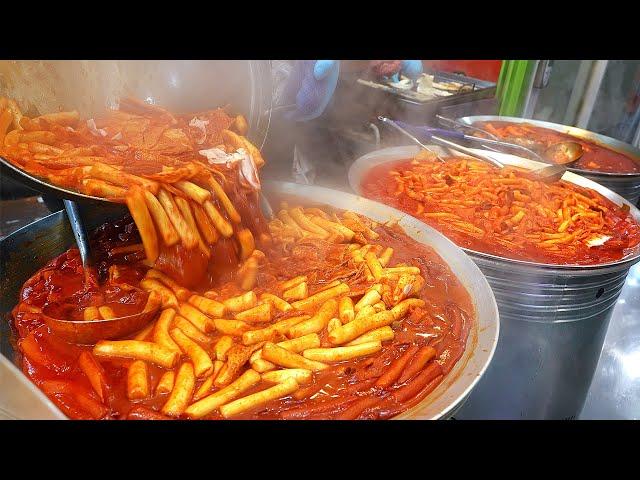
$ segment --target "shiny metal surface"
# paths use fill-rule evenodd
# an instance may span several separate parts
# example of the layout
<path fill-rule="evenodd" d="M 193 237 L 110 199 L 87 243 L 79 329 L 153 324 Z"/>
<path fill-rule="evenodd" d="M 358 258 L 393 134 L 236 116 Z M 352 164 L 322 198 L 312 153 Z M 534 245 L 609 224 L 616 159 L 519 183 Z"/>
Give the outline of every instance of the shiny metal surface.
<path fill-rule="evenodd" d="M 567 265 L 557 266 L 507 259 L 463 248 L 486 276 L 497 300 L 501 319 L 501 336 L 494 360 L 482 380 L 458 414 L 456 418 L 515 419 L 555 419 L 576 418 L 583 406 L 595 372 L 610 318 L 630 267 L 640 259 L 640 248 L 636 247 L 632 252 L 620 261 L 594 266 Z M 417 153 L 418 149 L 412 146 L 390 148 L 373 152 L 355 161 L 349 172 L 349 181 L 352 188 L 359 193 L 362 179 L 373 165 L 410 157 Z M 621 197 L 590 180 L 567 171 L 562 179 L 596 190 L 619 205 L 626 203 L 635 219 L 640 221 L 640 211 Z M 538 168 L 544 164 L 501 153 L 499 158 L 503 163 Z"/>
<path fill-rule="evenodd" d="M 605 340 L 604 347 L 583 409 L 579 419 L 610 419 L 614 420 L 633 419 L 640 420 L 640 264 L 630 269 L 624 286 L 616 304 Z"/>
<path fill-rule="evenodd" d="M 499 329 L 499 319 L 498 308 L 488 283 L 478 268 L 468 256 L 463 254 L 459 248 L 439 232 L 401 211 L 371 200 L 326 188 L 283 182 L 270 182 L 265 185 L 265 193 L 270 197 L 285 196 L 294 196 L 300 198 L 302 203 L 320 203 L 343 209 L 348 209 L 365 215 L 377 221 L 387 221 L 393 219 L 400 219 L 398 223 L 410 237 L 433 248 L 448 265 L 454 274 L 468 290 L 476 310 L 477 323 L 471 330 L 464 355 L 442 383 L 422 402 L 395 418 L 402 419 L 432 419 L 447 418 L 462 405 L 485 372 L 491 360 L 498 341 Z"/>
<path fill-rule="evenodd" d="M 107 108 L 116 107 L 120 96 L 133 96 L 178 112 L 194 112 L 228 105 L 231 111 L 245 116 L 249 125 L 248 137 L 259 149 L 264 145 L 271 118 L 271 69 L 269 61 L 110 61 L 14 61 L 0 60 L 0 95 L 15 99 L 27 115 L 75 109 L 86 119 L 103 112 Z M 28 175 L 0 157 L 0 174 L 9 176 L 40 192 L 77 201 L 109 201 L 52 185 L 48 181 Z"/>
<path fill-rule="evenodd" d="M 489 138 L 493 140 L 500 140 L 495 135 L 480 128 L 460 122 L 457 120 L 440 115 L 435 115 L 435 117 L 441 125 L 446 127 L 453 128 L 463 128 L 472 131 L 476 131 L 481 133 L 485 135 Z"/>
<path fill-rule="evenodd" d="M 89 242 L 80 213 L 78 205 L 74 202 L 66 199 L 64 201 L 65 210 L 73 232 L 74 236 L 80 255 L 83 267 L 86 272 L 91 262 Z"/>
<path fill-rule="evenodd" d="M 473 150 L 461 145 L 455 143 L 437 136 L 432 136 L 432 140 L 436 140 L 434 141 L 441 146 L 449 147 L 449 148 L 470 156 L 472 156 L 488 163 L 499 168 L 503 168 L 503 164 L 494 159 L 490 156 L 486 155 L 475 150 L 475 153 Z"/>
<path fill-rule="evenodd" d="M 517 123 L 526 123 L 568 134 L 583 139 L 593 141 L 614 150 L 628 155 L 640 164 L 640 149 L 619 140 L 589 131 L 578 128 L 555 123 L 525 118 L 501 116 L 484 115 L 482 116 L 470 116 L 459 118 L 458 121 L 470 125 L 474 123 L 485 121 L 501 121 Z M 598 172 L 574 168 L 570 168 L 570 170 L 594 181 L 619 194 L 633 204 L 637 205 L 640 198 L 640 173 L 616 173 Z"/>
<path fill-rule="evenodd" d="M 502 141 L 494 140 L 485 138 L 481 139 L 473 136 L 465 135 L 464 139 L 470 141 L 477 143 L 481 143 L 486 148 L 495 147 L 491 149 L 493 149 L 501 152 L 500 148 L 506 149 L 516 150 L 523 153 L 528 156 L 524 158 L 529 158 L 529 156 L 538 161 L 544 161 L 544 159 L 534 151 L 522 146 L 515 144 Z M 499 148 L 494 148 L 496 147 L 501 147 Z"/>
<path fill-rule="evenodd" d="M 409 139 L 415 144 L 419 147 L 428 151 L 435 152 L 425 145 L 418 139 L 409 132 L 403 128 L 396 122 L 383 116 L 379 116 L 378 119 L 385 124 L 393 128 Z M 438 160 L 444 162 L 444 160 L 438 156 Z"/>
<path fill-rule="evenodd" d="M 21 371 L 4 356 L 0 354 L 0 384 L 2 388 L 0 392 L 0 420 L 40 419 L 49 420 L 62 420 L 66 418 L 51 401 L 24 376 Z"/>
<path fill-rule="evenodd" d="M 67 342 L 83 345 L 92 345 L 101 340 L 114 340 L 121 339 L 140 331 L 156 318 L 161 306 L 159 298 L 157 303 L 145 306 L 144 310 L 131 315 L 106 319 L 88 321 L 82 320 L 70 320 L 55 318 L 42 314 L 41 318 L 51 331 L 59 338 Z"/>
<path fill-rule="evenodd" d="M 400 219 L 399 223 L 411 237 L 434 248 L 469 291 L 476 310 L 477 322 L 471 330 L 466 351 L 463 356 L 440 386 L 419 405 L 397 418 L 429 419 L 446 418 L 459 408 L 484 373 L 492 358 L 498 341 L 499 319 L 497 305 L 488 283 L 473 262 L 450 241 L 433 229 L 399 211 L 373 201 L 323 188 L 282 182 L 265 183 L 265 192 L 273 198 L 277 196 L 296 196 L 311 202 L 326 204 L 359 212 L 379 221 Z M 3 317 L 0 323 L 0 353 L 13 360 L 15 353 L 9 340 L 8 315 L 15 304 L 21 286 L 36 270 L 73 245 L 73 234 L 62 210 L 22 228 L 0 242 L 0 313 Z M 121 217 L 126 211 L 121 205 L 110 209 L 94 210 L 93 215 L 84 215 L 88 230 L 93 229 L 105 221 Z M 42 402 L 48 402 L 45 396 L 23 376 L 19 375 L 8 387 L 0 389 L 0 402 L 10 395 L 6 392 L 13 391 L 13 382 L 17 381 L 26 382 L 28 390 Z M 38 409 L 30 407 L 16 412 L 22 418 L 44 418 Z"/>
<path fill-rule="evenodd" d="M 11 340 L 11 331 L 8 319 L 11 309 L 15 306 L 22 284 L 38 269 L 73 245 L 74 241 L 73 233 L 64 211 L 59 211 L 20 229 L 0 241 L 0 354 L 0 407 L 13 417 L 23 419 L 44 419 L 67 418 L 13 365 L 7 366 L 7 360 L 16 361 L 15 354 Z M 99 210 L 91 210 L 93 214 L 88 216 L 87 211 L 83 212 L 87 228 L 93 229 L 105 221 L 122 217 L 127 212 L 125 207 L 113 204 L 106 204 Z"/>

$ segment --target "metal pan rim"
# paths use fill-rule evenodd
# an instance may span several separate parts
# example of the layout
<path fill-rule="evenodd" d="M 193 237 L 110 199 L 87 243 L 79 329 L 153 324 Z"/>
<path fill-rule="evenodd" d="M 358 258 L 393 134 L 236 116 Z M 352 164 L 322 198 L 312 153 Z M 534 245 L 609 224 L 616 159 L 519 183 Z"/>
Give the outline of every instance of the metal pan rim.
<path fill-rule="evenodd" d="M 555 271 L 559 273 L 567 272 L 586 275 L 595 270 L 601 270 L 609 268 L 617 269 L 629 266 L 640 259 L 640 245 L 637 245 L 629 254 L 617 261 L 591 265 L 575 264 L 553 264 L 507 258 L 459 246 L 464 251 L 471 256 L 486 260 L 538 270 Z M 348 180 L 351 188 L 357 195 L 361 195 L 361 187 L 360 183 L 365 174 L 374 166 L 406 158 L 418 152 L 418 147 L 411 145 L 392 147 L 373 151 L 355 160 L 348 171 Z M 628 205 L 633 218 L 640 224 L 640 210 L 625 199 L 609 189 L 589 179 L 570 172 L 575 177 L 615 203 Z M 372 161 L 371 157 L 387 154 L 384 159 L 377 158 Z M 435 145 L 427 145 L 437 151 L 443 148 Z M 453 152 L 456 156 L 462 154 Z M 417 221 L 424 222 L 416 218 Z M 395 155 L 395 158 L 389 158 Z"/>

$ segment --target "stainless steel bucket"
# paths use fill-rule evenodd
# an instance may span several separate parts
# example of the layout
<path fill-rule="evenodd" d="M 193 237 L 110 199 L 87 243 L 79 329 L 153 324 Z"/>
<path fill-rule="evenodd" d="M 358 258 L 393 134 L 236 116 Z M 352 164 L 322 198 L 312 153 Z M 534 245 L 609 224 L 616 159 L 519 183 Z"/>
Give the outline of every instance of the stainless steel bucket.
<path fill-rule="evenodd" d="M 462 357 L 443 381 L 424 401 L 395 418 L 402 419 L 437 419 L 450 417 L 463 403 L 489 366 L 498 342 L 499 326 L 498 308 L 488 283 L 474 263 L 457 247 L 437 231 L 391 207 L 353 195 L 324 188 L 281 182 L 265 183 L 265 191 L 269 197 L 296 196 L 303 203 L 312 202 L 355 211 L 379 221 L 400 219 L 399 224 L 412 238 L 433 248 L 468 290 L 475 308 L 477 320 L 470 332 L 466 350 Z M 16 302 L 20 287 L 36 270 L 74 244 L 73 235 L 63 210 L 24 227 L 0 241 L 0 317 L 0 353 L 14 361 L 15 352 L 9 340 L 8 315 Z M 40 391 L 13 367 L 10 386 L 0 388 L 0 419 L 3 404 L 13 408 L 12 416 L 16 418 L 59 418 L 63 416 Z M 88 228 L 93 229 L 105 221 L 121 217 L 127 210 L 118 204 L 108 209 L 94 210 L 83 215 Z M 34 397 L 40 401 L 17 401 L 27 388 L 30 400 Z M 0 363 L 0 381 L 4 378 L 2 361 Z"/>
<path fill-rule="evenodd" d="M 621 261 L 595 266 L 556 266 L 513 260 L 464 249 L 486 276 L 497 300 L 501 321 L 501 334 L 495 358 L 486 374 L 458 414 L 456 418 L 509 419 L 564 419 L 577 417 L 583 406 L 602 348 L 610 317 L 630 267 L 640 259 L 639 247 Z M 418 152 L 417 147 L 396 147 L 373 152 L 355 161 L 349 173 L 349 181 L 353 189 L 360 194 L 361 179 L 374 165 L 413 156 Z M 567 171 L 563 179 L 596 190 L 617 204 L 628 204 L 635 219 L 640 221 L 640 211 L 618 195 L 586 178 Z M 520 161 L 519 166 L 534 167 L 538 162 Z M 442 153 L 452 154 L 433 146 Z"/>
<path fill-rule="evenodd" d="M 477 122 L 488 121 L 501 121 L 517 123 L 525 123 L 565 133 L 582 139 L 594 141 L 615 151 L 628 155 L 640 164 L 640 150 L 628 144 L 613 138 L 575 127 L 526 118 L 486 115 L 488 116 L 467 116 L 458 120 L 469 125 Z M 601 172 L 572 168 L 571 171 L 602 185 L 623 197 L 636 207 L 640 198 L 640 173 L 630 173 L 624 174 Z"/>

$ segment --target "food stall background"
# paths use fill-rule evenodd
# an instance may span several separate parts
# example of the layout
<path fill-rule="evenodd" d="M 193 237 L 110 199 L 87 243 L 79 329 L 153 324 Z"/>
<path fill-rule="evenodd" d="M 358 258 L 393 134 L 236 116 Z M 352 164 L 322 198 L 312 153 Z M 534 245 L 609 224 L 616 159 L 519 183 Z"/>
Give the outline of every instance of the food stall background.
<path fill-rule="evenodd" d="M 592 130 L 640 147 L 640 61 L 538 61 L 529 62 L 529 74 L 515 92 L 519 97 L 517 116 L 562 123 Z M 322 185 L 347 190 L 346 173 L 351 162 L 363 153 L 393 143 L 385 138 L 385 131 L 369 127 L 373 116 L 380 104 L 380 97 L 367 90 L 353 87 L 363 66 L 355 63 L 344 70 L 337 93 L 330 104 L 326 117 L 313 124 L 291 126 L 274 112 L 265 149 L 268 165 L 265 175 L 288 180 L 296 177 L 292 168 L 299 143 L 305 141 L 320 168 L 313 182 Z M 605 348 L 581 418 L 640 418 L 636 400 L 640 391 L 640 355 L 640 339 L 637 335 L 640 319 L 636 305 L 640 305 L 640 293 L 637 288 L 640 272 L 637 267 L 631 270 L 610 327 Z M 38 194 L 2 178 L 0 190 L 0 237 L 50 212 Z M 500 69 L 496 78 L 496 63 L 504 70 L 510 61 L 425 61 L 423 65 L 426 72 L 462 73 L 466 76 L 500 84 Z M 445 113 L 454 118 L 464 115 L 501 113 L 500 94 L 493 98 L 478 99 L 418 115 L 425 124 L 434 124 L 435 113 Z M 0 94 L 6 89 L 7 69 L 16 62 L 0 61 Z M 400 100 L 386 98 L 383 106 L 388 109 L 404 105 Z M 414 115 L 410 119 L 416 120 L 415 109 L 400 108 L 392 111 Z M 43 79 L 57 79 L 50 72 L 42 71 Z M 31 92 L 46 98 L 46 89 Z M 184 91 L 176 81 L 176 94 L 183 95 Z M 199 93 L 191 91 L 194 99 Z M 216 84 L 213 78 L 209 85 Z"/>

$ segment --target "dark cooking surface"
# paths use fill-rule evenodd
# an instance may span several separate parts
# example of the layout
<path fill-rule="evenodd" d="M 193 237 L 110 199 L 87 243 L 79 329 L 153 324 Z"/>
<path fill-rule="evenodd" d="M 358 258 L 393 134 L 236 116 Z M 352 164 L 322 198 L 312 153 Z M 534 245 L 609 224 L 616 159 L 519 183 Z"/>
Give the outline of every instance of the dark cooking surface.
<path fill-rule="evenodd" d="M 35 196 L 12 200 L 0 200 L 0 240 L 15 231 L 32 222 L 49 215 L 51 212 L 44 203 L 41 197 Z"/>

